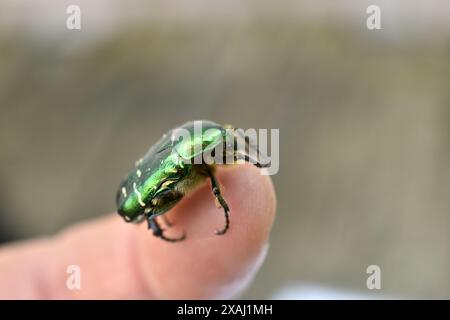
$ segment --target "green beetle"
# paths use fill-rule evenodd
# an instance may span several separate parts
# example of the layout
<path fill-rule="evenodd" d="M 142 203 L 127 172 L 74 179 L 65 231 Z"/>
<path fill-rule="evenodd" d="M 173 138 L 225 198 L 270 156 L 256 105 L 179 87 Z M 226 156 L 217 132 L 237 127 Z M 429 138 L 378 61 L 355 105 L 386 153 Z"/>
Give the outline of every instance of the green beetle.
<path fill-rule="evenodd" d="M 210 121 L 194 121 L 185 124 L 168 132 L 136 163 L 134 168 L 119 186 L 116 198 L 117 210 L 126 222 L 138 223 L 147 220 L 148 228 L 152 230 L 154 235 L 164 240 L 174 242 L 185 239 L 185 234 L 177 238 L 166 237 L 156 218 L 162 215 L 180 201 L 182 197 L 207 178 L 211 180 L 212 193 L 224 211 L 225 225 L 221 230 L 217 230 L 216 234 L 221 235 L 225 234 L 229 227 L 229 207 L 222 196 L 218 182 L 214 175 L 216 164 L 223 163 L 233 163 L 240 159 L 251 163 L 261 168 L 269 165 L 260 163 L 259 152 L 254 144 L 250 143 L 249 139 L 230 127 L 220 125 Z M 227 160 L 229 161 L 215 161 L 211 158 Z M 171 225 L 165 218 L 165 223 L 169 226 Z M 217 156 L 216 149 L 221 154 Z M 205 161 L 207 155 L 210 161 Z M 258 157 L 254 157 L 256 153 Z"/>

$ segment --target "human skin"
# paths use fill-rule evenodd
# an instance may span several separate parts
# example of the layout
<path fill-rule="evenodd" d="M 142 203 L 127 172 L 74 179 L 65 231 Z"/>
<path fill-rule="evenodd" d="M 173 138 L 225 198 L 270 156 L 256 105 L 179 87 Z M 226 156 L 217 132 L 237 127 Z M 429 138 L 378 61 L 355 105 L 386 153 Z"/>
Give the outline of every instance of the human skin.
<path fill-rule="evenodd" d="M 252 279 L 262 264 L 267 250 L 270 230 L 275 216 L 276 202 L 275 193 L 270 177 L 261 174 L 260 169 L 247 164 L 226 168 L 220 168 L 217 173 L 223 195 L 230 207 L 231 227 L 224 236 L 216 236 L 213 231 L 221 228 L 224 222 L 222 209 L 216 208 L 209 181 L 187 196 L 166 215 L 174 225 L 170 228 L 164 227 L 167 236 L 177 236 L 186 230 L 187 238 L 183 242 L 169 243 L 153 236 L 144 223 L 139 225 L 126 223 L 116 214 L 110 214 L 104 217 L 72 226 L 53 236 L 6 245 L 0 248 L 0 299 L 207 299 L 235 297 Z M 80 267 L 81 289 L 69 289 L 66 282 L 71 275 L 67 271 L 72 264 Z"/>

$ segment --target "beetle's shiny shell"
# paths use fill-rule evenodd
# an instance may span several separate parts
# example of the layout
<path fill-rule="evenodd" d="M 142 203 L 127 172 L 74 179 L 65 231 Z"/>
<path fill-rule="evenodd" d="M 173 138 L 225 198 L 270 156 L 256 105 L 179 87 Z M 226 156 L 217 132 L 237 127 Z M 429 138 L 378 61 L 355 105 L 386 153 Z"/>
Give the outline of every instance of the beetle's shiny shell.
<path fill-rule="evenodd" d="M 193 122 L 189 122 L 168 132 L 154 145 L 150 149 L 141 159 L 136 162 L 135 166 L 126 177 L 119 186 L 116 198 L 116 203 L 119 214 L 123 216 L 127 221 L 133 221 L 140 220 L 149 204 L 165 183 L 176 183 L 188 177 L 192 168 L 192 164 L 186 164 L 182 159 L 192 159 L 205 151 L 213 148 L 223 141 L 225 130 L 221 125 L 210 121 L 197 121 Z M 184 129 L 191 134 L 191 139 L 185 139 L 177 140 L 179 129 Z M 201 122 L 201 132 L 194 132 L 198 127 L 193 125 L 198 123 Z"/>

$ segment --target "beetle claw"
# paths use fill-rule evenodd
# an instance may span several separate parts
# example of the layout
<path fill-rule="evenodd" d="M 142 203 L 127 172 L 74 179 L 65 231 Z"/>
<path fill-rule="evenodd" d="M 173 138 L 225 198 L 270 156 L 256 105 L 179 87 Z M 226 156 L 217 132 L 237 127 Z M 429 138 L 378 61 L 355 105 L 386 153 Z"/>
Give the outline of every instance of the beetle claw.
<path fill-rule="evenodd" d="M 153 218 L 149 217 L 148 220 L 148 224 L 149 228 L 153 230 L 153 232 L 154 236 L 158 237 L 166 241 L 171 242 L 176 242 L 184 240 L 186 237 L 185 233 L 183 231 L 183 234 L 178 238 L 171 238 L 164 236 L 164 229 L 160 227 L 156 220 Z"/>
<path fill-rule="evenodd" d="M 159 235 L 160 238 L 166 241 L 171 242 L 178 242 L 184 240 L 186 238 L 186 234 L 184 231 L 183 233 L 180 237 L 176 238 L 169 238 L 163 235 L 163 233 L 160 234 L 162 235 Z"/>
<path fill-rule="evenodd" d="M 224 235 L 227 231 L 229 228 L 230 223 L 229 218 L 229 211 L 228 206 L 224 207 L 224 213 L 225 221 L 225 225 L 223 229 L 216 229 L 215 232 L 216 235 Z"/>
<path fill-rule="evenodd" d="M 215 234 L 218 235 L 223 235 L 225 234 L 227 229 L 225 228 L 221 230 L 217 229 L 215 230 Z"/>

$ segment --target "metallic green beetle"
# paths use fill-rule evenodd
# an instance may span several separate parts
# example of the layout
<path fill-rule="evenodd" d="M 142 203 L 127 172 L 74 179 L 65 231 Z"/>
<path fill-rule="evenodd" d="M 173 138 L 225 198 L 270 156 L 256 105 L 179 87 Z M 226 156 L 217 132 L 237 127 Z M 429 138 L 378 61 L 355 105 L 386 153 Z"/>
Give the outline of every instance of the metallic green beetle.
<path fill-rule="evenodd" d="M 138 223 L 146 219 L 148 224 L 148 228 L 152 230 L 155 236 L 167 241 L 175 242 L 185 239 L 185 234 L 177 238 L 166 237 L 156 218 L 161 216 L 181 200 L 183 196 L 208 177 L 211 181 L 212 191 L 214 196 L 224 211 L 225 219 L 225 225 L 222 230 L 217 230 L 216 234 L 221 235 L 225 234 L 229 227 L 229 207 L 222 196 L 218 182 L 214 175 L 217 163 L 213 161 L 204 161 L 206 155 L 216 157 L 215 150 L 222 153 L 219 158 L 227 161 L 220 162 L 229 164 L 230 156 L 233 164 L 240 159 L 252 163 L 258 167 L 266 167 L 258 160 L 261 158 L 252 156 L 258 154 L 257 147 L 241 134 L 229 127 L 225 127 L 210 121 L 194 121 L 185 124 L 166 133 L 147 153 L 143 158 L 136 162 L 135 167 L 121 183 L 117 192 L 116 201 L 118 212 L 126 222 Z M 188 137 L 179 134 L 180 132 L 189 133 Z M 170 226 L 169 222 L 165 220 L 166 224 Z M 194 161 L 200 157 L 200 161 Z"/>

